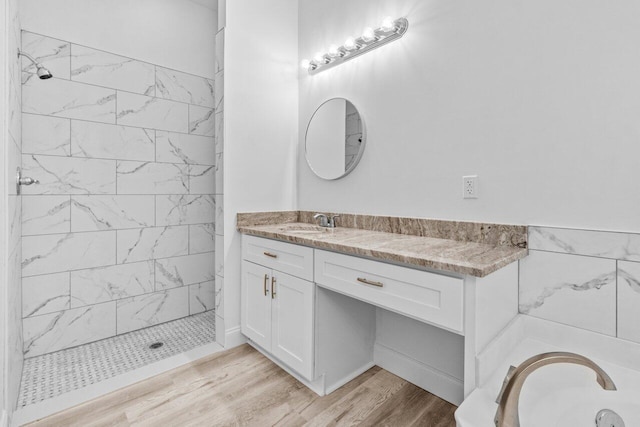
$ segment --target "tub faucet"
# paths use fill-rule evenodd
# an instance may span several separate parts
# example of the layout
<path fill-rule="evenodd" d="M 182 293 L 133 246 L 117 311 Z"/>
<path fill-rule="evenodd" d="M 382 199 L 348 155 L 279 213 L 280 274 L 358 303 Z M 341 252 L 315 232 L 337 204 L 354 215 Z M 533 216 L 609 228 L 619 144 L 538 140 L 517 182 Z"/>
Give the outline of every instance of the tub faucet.
<path fill-rule="evenodd" d="M 547 365 L 559 363 L 569 363 L 585 366 L 593 370 L 596 374 L 596 380 L 604 390 L 616 390 L 616 387 L 612 380 L 599 366 L 589 359 L 585 357 L 574 353 L 564 352 L 550 352 L 533 356 L 522 363 L 516 368 L 511 366 L 506 376 L 501 390 L 496 400 L 499 405 L 494 420 L 496 427 L 519 427 L 518 406 L 521 390 L 526 379 L 531 373 L 540 368 Z"/>

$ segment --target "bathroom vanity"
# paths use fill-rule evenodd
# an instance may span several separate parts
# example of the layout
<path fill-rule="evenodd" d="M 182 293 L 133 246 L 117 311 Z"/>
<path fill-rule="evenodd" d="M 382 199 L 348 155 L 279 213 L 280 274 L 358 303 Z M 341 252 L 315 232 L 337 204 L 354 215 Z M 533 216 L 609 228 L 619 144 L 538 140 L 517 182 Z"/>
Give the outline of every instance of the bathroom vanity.
<path fill-rule="evenodd" d="M 527 255 L 526 227 L 492 224 L 465 223 L 419 219 L 342 215 L 336 228 L 319 227 L 313 223 L 312 212 L 294 212 L 238 214 L 238 229 L 242 234 L 241 330 L 251 344 L 318 394 L 328 394 L 375 365 L 379 366 L 455 404 L 459 404 L 476 386 L 476 355 L 517 313 L 517 260 Z"/>

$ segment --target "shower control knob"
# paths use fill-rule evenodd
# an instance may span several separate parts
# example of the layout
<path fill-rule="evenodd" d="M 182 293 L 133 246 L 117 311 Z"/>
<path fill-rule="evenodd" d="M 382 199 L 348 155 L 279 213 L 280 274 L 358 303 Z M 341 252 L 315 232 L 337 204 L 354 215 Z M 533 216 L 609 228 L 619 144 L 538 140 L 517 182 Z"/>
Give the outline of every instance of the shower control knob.
<path fill-rule="evenodd" d="M 29 177 L 24 177 L 26 178 L 20 178 L 19 185 L 26 185 L 39 184 L 39 181 Z"/>
<path fill-rule="evenodd" d="M 16 171 L 16 191 L 19 196 L 21 193 L 21 186 L 26 186 L 34 184 L 40 184 L 39 180 L 34 179 L 30 177 L 22 177 L 22 172 L 20 167 L 18 167 Z"/>

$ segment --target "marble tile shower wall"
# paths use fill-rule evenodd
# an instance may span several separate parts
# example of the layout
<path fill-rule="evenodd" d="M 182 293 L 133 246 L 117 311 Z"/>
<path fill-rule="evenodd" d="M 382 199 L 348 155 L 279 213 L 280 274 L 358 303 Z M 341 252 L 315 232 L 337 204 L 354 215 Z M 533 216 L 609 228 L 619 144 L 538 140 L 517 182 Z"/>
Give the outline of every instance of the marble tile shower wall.
<path fill-rule="evenodd" d="M 215 154 L 216 158 L 215 169 L 215 195 L 216 199 L 215 240 L 216 247 L 215 252 L 215 307 L 217 335 L 218 339 L 224 343 L 224 301 L 224 202 L 223 188 L 224 156 L 224 131 L 223 127 L 224 109 L 224 26 L 216 33 L 215 76 Z"/>
<path fill-rule="evenodd" d="M 519 308 L 522 313 L 640 343 L 640 234 L 631 233 L 609 232 L 529 226 L 529 256 L 520 261 L 520 285 Z"/>
<path fill-rule="evenodd" d="M 25 60 L 22 64 L 23 128 L 22 164 L 25 174 L 41 182 L 25 188 L 22 207 L 22 248 L 24 356 L 29 357 L 52 352 L 213 309 L 214 305 L 215 196 L 214 81 L 118 55 L 23 31 L 21 46 L 53 72 L 54 79 L 38 80 L 33 66 Z"/>

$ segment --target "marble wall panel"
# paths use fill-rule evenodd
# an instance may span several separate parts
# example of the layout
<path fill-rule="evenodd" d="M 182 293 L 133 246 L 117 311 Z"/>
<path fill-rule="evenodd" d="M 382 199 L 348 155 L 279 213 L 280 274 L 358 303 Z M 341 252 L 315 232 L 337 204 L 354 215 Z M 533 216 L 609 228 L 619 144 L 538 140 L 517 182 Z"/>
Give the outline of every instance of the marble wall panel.
<path fill-rule="evenodd" d="M 189 231 L 187 226 L 178 226 L 174 227 L 153 227 L 130 230 L 117 231 L 117 259 L 118 263 L 126 263 L 138 261 L 179 256 L 188 254 L 189 238 Z"/>
<path fill-rule="evenodd" d="M 69 272 L 49 274 L 29 277 L 25 277 L 22 282 L 22 317 L 28 317 L 57 312 L 70 308 L 70 290 Z"/>
<path fill-rule="evenodd" d="M 72 120 L 71 125 L 71 154 L 76 157 L 81 157 L 145 161 L 153 161 L 155 157 L 155 131 L 151 129 L 109 125 L 91 122 Z"/>
<path fill-rule="evenodd" d="M 189 125 L 189 105 L 187 104 L 126 92 L 118 91 L 117 120 L 117 124 L 170 131 L 188 133 Z"/>
<path fill-rule="evenodd" d="M 23 236 L 22 241 L 22 271 L 24 277 L 29 276 L 102 266 L 115 264 L 116 244 L 116 236 L 115 231 L 103 231 L 101 232 L 73 233 L 36 236 Z"/>
<path fill-rule="evenodd" d="M 189 287 L 176 288 L 130 298 L 117 300 L 117 333 L 120 334 L 147 327 L 184 317 L 189 315 Z"/>
<path fill-rule="evenodd" d="M 66 310 L 59 312 L 26 318 L 23 322 L 24 332 L 24 347 L 25 357 L 31 357 L 64 349 L 110 337 L 116 334 L 116 301 L 106 303 Z"/>
<path fill-rule="evenodd" d="M 160 290 L 186 286 L 207 281 L 211 281 L 215 279 L 213 265 L 214 253 L 204 253 L 200 254 L 156 260 L 156 290 Z"/>
<path fill-rule="evenodd" d="M 117 190 L 118 194 L 181 194 L 188 193 L 189 178 L 188 173 L 188 166 L 184 165 L 147 162 L 118 161 L 117 168 Z"/>
<path fill-rule="evenodd" d="M 71 205 L 70 196 L 22 196 L 22 236 L 62 233 L 67 233 L 71 231 Z"/>
<path fill-rule="evenodd" d="M 190 135 L 172 132 L 158 131 L 156 134 L 156 161 L 168 163 L 178 163 L 208 165 L 214 165 L 215 161 L 215 143 L 214 138 L 196 135 Z"/>
<path fill-rule="evenodd" d="M 215 190 L 215 166 L 189 165 L 189 194 L 214 194 Z"/>
<path fill-rule="evenodd" d="M 215 220 L 215 200 L 213 195 L 164 195 L 156 197 L 156 225 L 172 225 L 195 224 L 213 223 Z"/>
<path fill-rule="evenodd" d="M 214 224 L 198 224 L 198 225 L 189 225 L 189 254 L 194 254 L 198 253 L 211 252 L 215 250 L 215 228 Z"/>
<path fill-rule="evenodd" d="M 640 234 L 559 228 L 545 227 L 529 227 L 529 245 L 530 249 L 554 252 L 633 261 L 640 261 Z"/>
<path fill-rule="evenodd" d="M 110 53 L 77 45 L 71 45 L 71 80 L 111 88 L 152 96 L 155 96 L 155 67 L 150 64 Z"/>
<path fill-rule="evenodd" d="M 530 251 L 529 256 L 520 261 L 519 309 L 521 313 L 578 327 L 613 336 L 616 336 L 616 261 L 612 260 L 566 254 L 561 254 L 538 251 Z"/>
<path fill-rule="evenodd" d="M 22 135 L 22 153 L 67 156 L 71 155 L 70 142 L 70 119 L 28 114 L 24 113 L 22 119 L 23 126 Z"/>
<path fill-rule="evenodd" d="M 48 80 L 32 79 L 23 84 L 23 112 L 28 113 L 93 121 L 107 123 L 115 123 L 116 117 L 116 90 L 69 81 L 53 78 Z"/>
<path fill-rule="evenodd" d="M 212 108 L 214 107 L 214 81 L 209 79 L 165 68 L 161 67 L 156 67 L 156 96 L 176 101 Z"/>
<path fill-rule="evenodd" d="M 618 261 L 617 299 L 618 307 L 617 317 L 618 333 L 618 337 L 640 343 L 640 263 L 623 261 Z"/>
<path fill-rule="evenodd" d="M 189 286 L 189 314 L 191 315 L 215 309 L 214 308 L 215 303 L 214 292 L 214 280 L 202 283 L 196 284 Z"/>
<path fill-rule="evenodd" d="M 72 307 L 84 306 L 146 294 L 154 291 L 154 266 L 152 261 L 135 263 L 75 271 L 70 272 L 70 302 Z"/>
<path fill-rule="evenodd" d="M 138 228 L 154 226 L 155 221 L 154 202 L 154 197 L 150 195 L 129 196 L 125 195 L 91 195 L 87 196 L 71 196 L 71 215 L 73 219 L 71 227 L 72 232 Z"/>
<path fill-rule="evenodd" d="M 38 184 L 23 187 L 23 194 L 27 195 L 38 194 L 53 194 L 57 195 L 70 194 L 114 194 L 116 187 L 116 162 L 112 160 L 86 159 L 67 157 L 31 155 L 23 155 L 22 161 L 23 176 L 30 177 L 39 181 Z"/>

